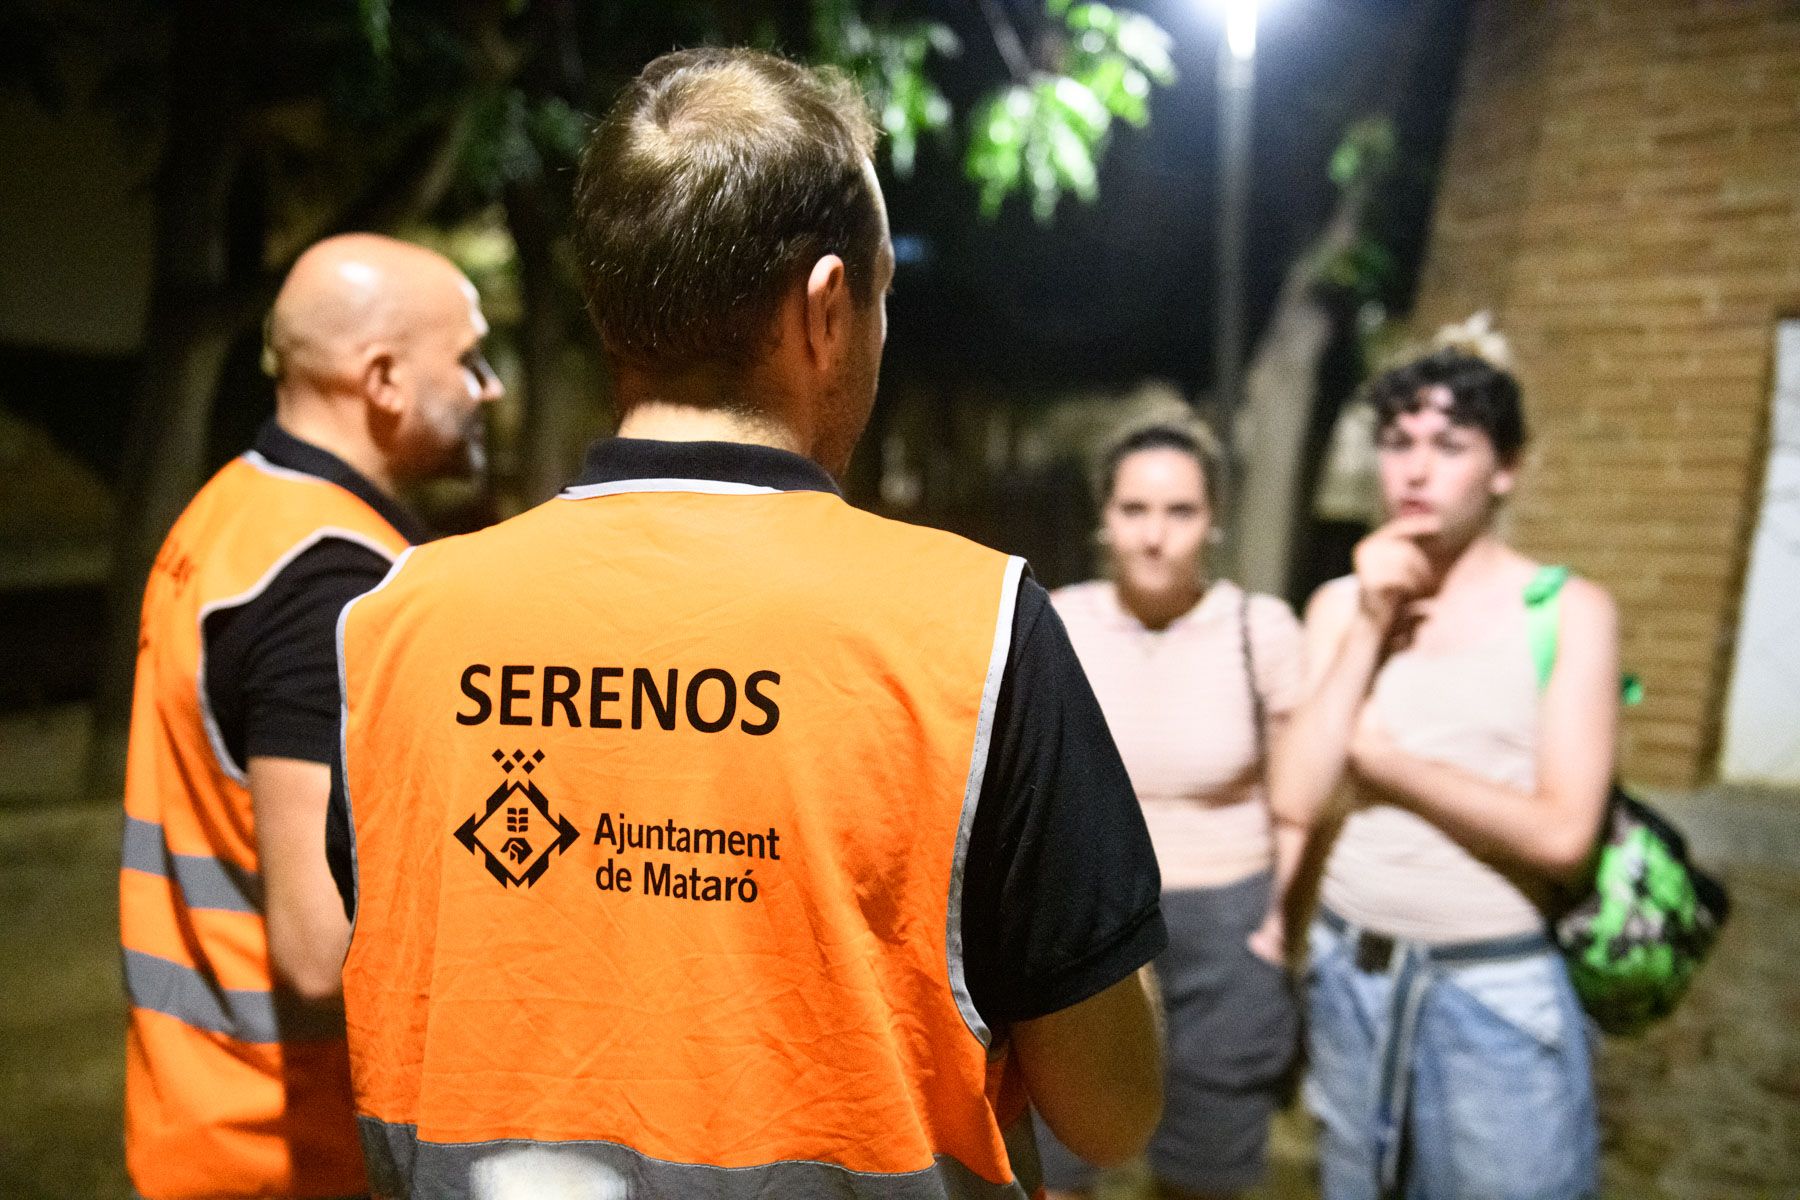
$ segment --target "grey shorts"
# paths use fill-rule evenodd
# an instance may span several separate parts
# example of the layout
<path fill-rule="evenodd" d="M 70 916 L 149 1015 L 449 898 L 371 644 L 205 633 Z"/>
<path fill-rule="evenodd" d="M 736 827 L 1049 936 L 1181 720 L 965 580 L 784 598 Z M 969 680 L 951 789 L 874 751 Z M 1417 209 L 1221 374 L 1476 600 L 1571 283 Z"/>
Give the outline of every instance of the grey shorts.
<path fill-rule="evenodd" d="M 1252 1188 L 1264 1174 L 1270 1120 L 1280 1103 L 1298 1052 L 1299 1028 L 1293 989 L 1286 972 L 1251 953 L 1245 939 L 1268 912 L 1272 874 L 1267 871 L 1225 887 L 1165 892 L 1161 901 L 1171 943 L 1155 963 L 1167 1016 L 1167 1053 L 1164 1115 L 1146 1154 L 1155 1177 L 1188 1191 L 1230 1193 Z M 1100 1172 L 1061 1145 L 1034 1113 L 1045 1182 L 1054 1190 L 1092 1190 Z"/>

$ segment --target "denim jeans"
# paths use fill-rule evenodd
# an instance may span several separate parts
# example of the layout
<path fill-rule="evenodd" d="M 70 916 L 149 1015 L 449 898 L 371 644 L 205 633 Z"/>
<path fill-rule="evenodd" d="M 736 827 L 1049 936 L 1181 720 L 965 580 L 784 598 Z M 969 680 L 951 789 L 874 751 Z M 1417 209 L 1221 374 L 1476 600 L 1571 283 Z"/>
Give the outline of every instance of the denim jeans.
<path fill-rule="evenodd" d="M 1424 947 L 1400 941 L 1385 971 L 1359 970 L 1350 935 L 1316 921 L 1310 935 L 1307 1103 L 1319 1121 L 1323 1192 L 1326 1200 L 1383 1200 L 1384 1110 L 1395 1112 L 1397 1183 L 1385 1195 L 1414 1200 L 1579 1200 L 1597 1193 L 1597 1125 L 1592 1082 L 1588 1023 L 1554 949 L 1493 961 L 1433 962 Z M 1396 1075 L 1388 1104 L 1383 1103 L 1383 1065 Z M 1402 1044 L 1392 1044 L 1397 1024 Z"/>

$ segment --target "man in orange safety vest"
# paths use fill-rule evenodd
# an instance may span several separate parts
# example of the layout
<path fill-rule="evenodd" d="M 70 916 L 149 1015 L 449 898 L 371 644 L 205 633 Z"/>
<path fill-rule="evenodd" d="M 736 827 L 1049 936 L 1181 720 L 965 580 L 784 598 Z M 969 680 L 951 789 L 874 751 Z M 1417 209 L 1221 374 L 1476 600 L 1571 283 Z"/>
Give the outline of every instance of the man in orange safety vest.
<path fill-rule="evenodd" d="M 1039 1190 L 1027 1100 L 1078 1153 L 1113 1162 L 1140 1149 L 1160 1114 L 1160 1040 L 1140 970 L 1165 945 L 1156 866 L 1129 781 L 1062 627 L 1021 561 L 945 533 L 878 518 L 847 505 L 835 486 L 874 402 L 894 262 L 866 107 L 847 80 L 754 51 L 698 50 L 658 58 L 637 77 L 590 140 L 577 188 L 578 266 L 614 375 L 622 424 L 562 495 L 490 530 L 412 550 L 341 622 L 345 741 L 330 825 L 333 864 L 356 922 L 344 974 L 353 1085 L 375 1192 L 390 1196 L 873 1197 L 1026 1198 Z"/>
<path fill-rule="evenodd" d="M 339 725 L 334 624 L 345 602 L 377 583 L 416 534 L 395 493 L 409 480 L 479 467 L 483 408 L 502 392 L 479 347 L 487 328 L 470 282 L 442 256 L 389 238 L 349 234 L 314 245 L 293 266 L 270 315 L 264 364 L 274 376 L 278 410 L 249 451 L 226 465 L 183 511 L 159 553 L 144 598 L 129 748 L 121 880 L 121 928 L 129 1006 L 125 1110 L 127 1166 L 135 1192 L 146 1200 L 347 1196 L 368 1190 L 351 1105 L 339 988 L 347 926 L 324 859 L 323 822 Z"/>

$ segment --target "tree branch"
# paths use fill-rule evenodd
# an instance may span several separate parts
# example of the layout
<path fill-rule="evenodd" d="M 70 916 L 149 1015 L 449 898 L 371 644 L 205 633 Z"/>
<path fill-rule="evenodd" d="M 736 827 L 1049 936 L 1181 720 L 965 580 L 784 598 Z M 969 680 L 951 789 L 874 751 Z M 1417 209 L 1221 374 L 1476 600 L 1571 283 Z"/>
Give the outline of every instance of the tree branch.
<path fill-rule="evenodd" d="M 1006 15 L 998 0 L 978 0 L 981 10 L 989 26 L 996 46 L 1010 74 L 1017 83 L 1026 83 L 1033 73 L 1031 61 L 1018 31 Z"/>

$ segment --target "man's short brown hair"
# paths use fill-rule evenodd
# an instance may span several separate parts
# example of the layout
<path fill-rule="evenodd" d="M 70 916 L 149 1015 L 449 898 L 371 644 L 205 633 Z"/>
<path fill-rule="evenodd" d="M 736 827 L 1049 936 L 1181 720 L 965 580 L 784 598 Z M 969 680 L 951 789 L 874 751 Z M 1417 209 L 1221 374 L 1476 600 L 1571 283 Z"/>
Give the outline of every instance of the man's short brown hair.
<path fill-rule="evenodd" d="M 625 90 L 588 142 L 576 187 L 576 237 L 588 309 L 610 356 L 661 370 L 713 363 L 742 368 L 763 350 L 781 297 L 798 275 L 828 253 L 842 257 L 853 296 L 860 305 L 872 301 L 879 232 L 875 193 L 864 170 L 877 136 L 865 102 L 849 79 L 836 71 L 810 69 L 767 53 L 741 49 L 701 49 L 673 52 L 651 62 Z"/>

